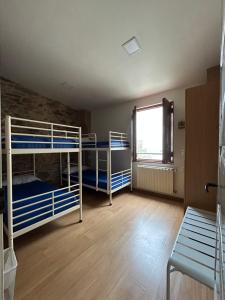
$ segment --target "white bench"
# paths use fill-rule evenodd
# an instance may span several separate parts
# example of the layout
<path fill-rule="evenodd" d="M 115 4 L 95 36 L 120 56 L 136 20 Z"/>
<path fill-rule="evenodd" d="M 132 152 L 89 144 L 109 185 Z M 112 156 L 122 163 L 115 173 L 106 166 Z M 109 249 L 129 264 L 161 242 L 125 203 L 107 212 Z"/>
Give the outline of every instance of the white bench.
<path fill-rule="evenodd" d="M 216 273 L 218 270 L 218 262 L 216 250 L 216 214 L 206 211 L 188 207 L 179 230 L 172 252 L 167 265 L 167 300 L 170 300 L 170 274 L 175 271 L 178 271 L 192 278 L 213 289 L 216 281 Z"/>

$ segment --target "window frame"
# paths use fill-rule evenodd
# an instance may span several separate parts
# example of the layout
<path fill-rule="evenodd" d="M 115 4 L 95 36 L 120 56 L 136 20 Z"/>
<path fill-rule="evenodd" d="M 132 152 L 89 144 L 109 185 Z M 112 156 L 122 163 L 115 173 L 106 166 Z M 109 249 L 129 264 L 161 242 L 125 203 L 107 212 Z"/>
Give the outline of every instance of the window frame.
<path fill-rule="evenodd" d="M 163 164 L 165 165 L 174 164 L 174 102 L 172 101 L 170 102 L 172 110 L 171 115 L 171 132 L 170 130 L 171 138 L 171 150 L 172 148 L 171 154 L 171 158 L 170 162 L 165 162 L 163 158 L 163 152 L 162 155 L 162 160 L 148 159 L 143 159 L 137 158 L 137 124 L 136 115 L 138 111 L 142 111 L 152 109 L 159 107 L 163 107 L 163 97 L 162 102 L 145 106 L 139 107 L 134 106 L 132 121 L 132 126 L 133 146 L 133 162 L 147 163 L 152 164 Z M 164 132 L 162 135 L 162 140 L 164 137 Z M 164 121 L 163 123 L 163 132 L 164 130 Z M 163 140 L 162 141 L 162 145 L 163 144 Z"/>
<path fill-rule="evenodd" d="M 137 122 L 135 119 L 135 125 L 134 123 L 135 128 L 134 141 L 134 154 L 133 161 L 136 162 L 153 163 L 163 163 L 163 158 L 162 160 L 146 159 L 138 159 L 137 156 L 137 139 L 136 141 L 137 135 Z M 136 114 L 138 112 L 147 110 L 152 109 L 163 106 L 162 103 L 155 103 L 157 104 L 153 104 L 141 107 L 135 107 L 134 109 Z"/>

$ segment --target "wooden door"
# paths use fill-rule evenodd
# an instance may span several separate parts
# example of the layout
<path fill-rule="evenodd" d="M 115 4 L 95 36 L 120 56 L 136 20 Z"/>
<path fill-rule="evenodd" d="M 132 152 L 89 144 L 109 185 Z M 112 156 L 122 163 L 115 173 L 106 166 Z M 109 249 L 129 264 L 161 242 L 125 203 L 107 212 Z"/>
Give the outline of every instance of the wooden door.
<path fill-rule="evenodd" d="M 185 162 L 185 207 L 190 206 L 208 210 L 216 211 L 216 189 L 210 193 L 205 193 L 204 186 L 207 182 L 212 182 L 217 183 L 218 151 L 219 127 L 219 67 L 215 67 L 207 70 L 207 84 L 191 88 L 186 90 L 186 115 Z"/>

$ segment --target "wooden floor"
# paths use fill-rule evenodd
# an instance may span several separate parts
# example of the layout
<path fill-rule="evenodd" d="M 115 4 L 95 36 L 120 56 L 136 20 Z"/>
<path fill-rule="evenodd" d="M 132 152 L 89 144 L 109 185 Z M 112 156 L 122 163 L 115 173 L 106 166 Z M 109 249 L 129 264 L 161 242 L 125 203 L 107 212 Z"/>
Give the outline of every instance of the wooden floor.
<path fill-rule="evenodd" d="M 86 192 L 84 196 L 84 223 L 75 223 L 78 219 L 78 213 L 73 213 L 46 225 L 15 240 L 15 248 L 18 261 L 18 270 L 15 295 L 15 299 L 43 299 L 108 300 L 165 299 L 166 275 L 166 264 L 174 242 L 183 214 L 182 205 L 176 202 L 154 198 L 146 195 L 124 192 L 117 194 L 113 200 L 113 206 L 109 207 L 106 195 L 99 193 Z M 180 274 L 174 273 L 172 277 L 172 299 L 181 300 L 193 299 L 200 300 L 212 299 L 212 293 L 208 289 Z"/>

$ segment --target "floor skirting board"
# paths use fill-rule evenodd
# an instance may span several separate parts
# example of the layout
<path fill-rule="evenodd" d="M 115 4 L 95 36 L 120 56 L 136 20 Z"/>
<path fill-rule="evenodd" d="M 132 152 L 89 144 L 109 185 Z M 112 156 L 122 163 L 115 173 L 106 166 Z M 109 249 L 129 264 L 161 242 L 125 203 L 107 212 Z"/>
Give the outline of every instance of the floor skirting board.
<path fill-rule="evenodd" d="M 137 193 L 139 193 L 150 197 L 154 197 L 166 199 L 171 200 L 177 201 L 183 203 L 184 203 L 184 198 L 173 196 L 175 195 L 170 195 L 164 194 L 148 191 L 143 190 L 136 188 L 134 188 L 134 192 Z"/>

